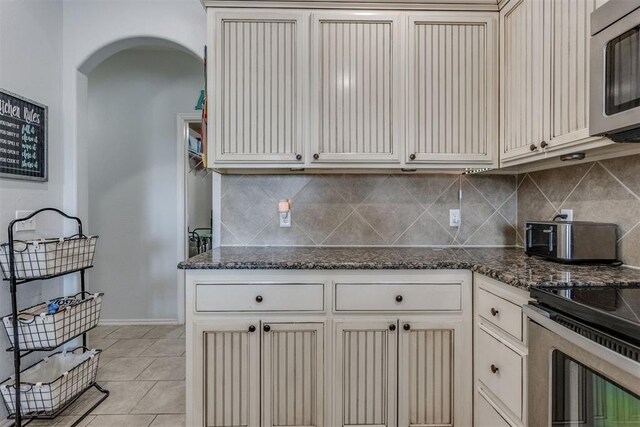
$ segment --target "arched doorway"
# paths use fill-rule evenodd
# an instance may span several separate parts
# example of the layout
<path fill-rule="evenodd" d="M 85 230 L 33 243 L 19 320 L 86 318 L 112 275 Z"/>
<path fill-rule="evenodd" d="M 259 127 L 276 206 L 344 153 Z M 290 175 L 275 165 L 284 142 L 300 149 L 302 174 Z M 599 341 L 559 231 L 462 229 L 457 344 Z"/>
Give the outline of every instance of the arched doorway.
<path fill-rule="evenodd" d="M 91 274 L 92 288 L 107 293 L 102 315 L 106 323 L 147 323 L 151 324 L 174 323 L 180 320 L 176 284 L 179 273 L 175 268 L 177 250 L 175 246 L 177 229 L 177 155 L 175 147 L 176 114 L 193 111 L 204 79 L 201 58 L 191 50 L 169 40 L 151 37 L 135 37 L 116 41 L 99 49 L 78 67 L 77 104 L 77 211 L 84 212 L 91 233 L 101 235 L 95 267 Z"/>

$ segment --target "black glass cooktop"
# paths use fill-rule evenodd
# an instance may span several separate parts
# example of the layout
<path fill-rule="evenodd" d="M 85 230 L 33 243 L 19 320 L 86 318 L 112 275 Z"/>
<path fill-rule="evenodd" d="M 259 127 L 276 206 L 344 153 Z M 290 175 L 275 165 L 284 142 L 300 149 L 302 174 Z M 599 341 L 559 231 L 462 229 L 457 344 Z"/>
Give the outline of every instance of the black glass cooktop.
<path fill-rule="evenodd" d="M 617 287 L 613 286 L 601 287 L 541 287 L 531 288 L 531 297 L 536 299 L 538 303 L 570 316 L 599 328 L 604 328 L 616 335 L 640 343 L 640 288 L 632 287 Z"/>

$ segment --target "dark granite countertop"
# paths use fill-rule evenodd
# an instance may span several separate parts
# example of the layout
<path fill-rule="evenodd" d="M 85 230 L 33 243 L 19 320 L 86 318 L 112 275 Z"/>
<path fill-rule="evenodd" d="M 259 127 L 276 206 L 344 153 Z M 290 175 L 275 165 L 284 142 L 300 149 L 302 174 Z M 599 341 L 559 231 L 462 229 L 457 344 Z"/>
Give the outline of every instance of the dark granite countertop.
<path fill-rule="evenodd" d="M 574 286 L 596 286 L 617 285 L 640 286 L 640 270 L 602 265 L 570 265 L 551 262 L 534 257 L 528 257 L 520 248 L 417 248 L 399 247 L 393 248 L 367 247 L 220 247 L 182 262 L 177 267 L 181 269 L 288 269 L 297 270 L 330 269 L 468 269 L 525 290 L 534 285 L 557 286 L 569 285 Z"/>

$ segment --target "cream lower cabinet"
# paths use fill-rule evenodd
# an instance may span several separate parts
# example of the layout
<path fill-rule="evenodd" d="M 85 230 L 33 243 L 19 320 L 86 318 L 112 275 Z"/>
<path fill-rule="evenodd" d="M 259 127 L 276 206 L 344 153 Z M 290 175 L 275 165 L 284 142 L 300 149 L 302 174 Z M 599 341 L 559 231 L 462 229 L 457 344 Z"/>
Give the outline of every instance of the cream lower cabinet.
<path fill-rule="evenodd" d="M 335 328 L 335 408 L 337 424 L 343 426 L 366 426 L 371 425 L 393 427 L 397 425 L 397 356 L 398 342 L 397 319 L 382 320 L 378 319 L 364 320 L 337 321 Z"/>
<path fill-rule="evenodd" d="M 312 427 L 324 425 L 323 419 L 324 361 L 324 323 L 296 323 L 239 321 L 228 325 L 213 325 L 202 330 L 204 378 L 203 388 L 204 392 L 203 425 L 209 427 L 225 427 L 258 426 L 268 427 L 283 426 Z"/>
<path fill-rule="evenodd" d="M 509 286 L 487 277 L 475 273 L 474 281 L 474 425 L 478 427 L 497 427 L 502 426 L 525 427 L 527 418 L 527 341 L 526 318 L 522 312 L 522 306 L 528 302 L 528 292 Z"/>
<path fill-rule="evenodd" d="M 471 273 L 467 271 L 425 271 L 417 270 L 375 271 L 267 271 L 263 270 L 191 271 L 187 272 L 186 299 L 192 303 L 187 313 L 187 425 L 201 427 L 265 427 L 288 426 L 304 427 L 365 426 L 470 426 L 472 421 L 472 382 Z"/>

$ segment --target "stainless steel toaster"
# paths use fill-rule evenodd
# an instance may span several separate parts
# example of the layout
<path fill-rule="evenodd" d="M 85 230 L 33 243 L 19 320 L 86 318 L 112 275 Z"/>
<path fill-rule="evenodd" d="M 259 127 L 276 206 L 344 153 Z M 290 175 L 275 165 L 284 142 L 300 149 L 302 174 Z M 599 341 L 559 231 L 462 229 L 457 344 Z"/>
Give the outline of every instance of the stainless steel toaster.
<path fill-rule="evenodd" d="M 616 224 L 576 221 L 532 221 L 526 222 L 525 231 L 525 252 L 529 255 L 535 255 L 559 262 L 572 263 L 609 263 L 617 261 L 617 228 Z"/>

